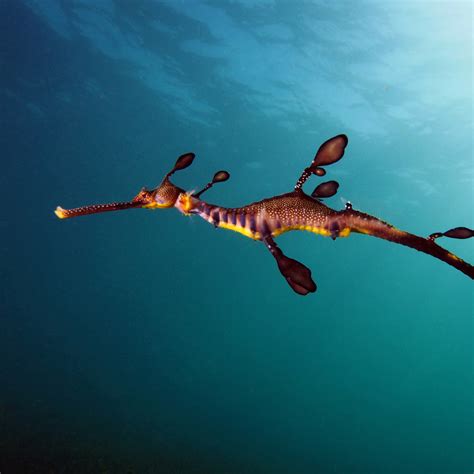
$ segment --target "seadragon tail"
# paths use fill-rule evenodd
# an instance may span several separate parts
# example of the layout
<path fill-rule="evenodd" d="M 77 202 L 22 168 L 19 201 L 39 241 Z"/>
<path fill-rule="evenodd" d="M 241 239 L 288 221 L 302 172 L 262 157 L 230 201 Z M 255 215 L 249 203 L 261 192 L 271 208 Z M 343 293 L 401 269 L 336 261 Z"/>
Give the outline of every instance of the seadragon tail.
<path fill-rule="evenodd" d="M 472 230 L 469 236 L 465 231 L 463 236 L 459 231 L 456 235 L 452 235 L 455 228 L 443 234 L 439 233 L 433 234 L 428 238 L 424 238 L 401 230 L 389 224 L 370 215 L 350 209 L 341 212 L 344 216 L 345 224 L 354 232 L 374 236 L 392 242 L 407 246 L 435 257 L 462 272 L 474 280 L 474 266 L 468 263 L 449 251 L 435 243 L 434 239 L 443 235 L 456 238 L 467 238 L 472 236 Z M 467 229 L 465 228 L 456 228 L 458 229 Z"/>

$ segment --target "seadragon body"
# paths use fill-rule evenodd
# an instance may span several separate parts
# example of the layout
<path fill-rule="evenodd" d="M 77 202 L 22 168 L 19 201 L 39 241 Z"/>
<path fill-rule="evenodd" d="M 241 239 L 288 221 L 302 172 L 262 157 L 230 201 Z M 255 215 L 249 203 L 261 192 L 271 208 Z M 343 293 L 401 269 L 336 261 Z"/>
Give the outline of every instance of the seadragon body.
<path fill-rule="evenodd" d="M 351 204 L 347 203 L 344 209 L 339 211 L 331 209 L 321 200 L 337 193 L 338 182 L 330 181 L 320 184 L 310 196 L 301 189 L 303 185 L 311 175 L 323 176 L 327 173 L 323 167 L 331 164 L 342 158 L 347 144 L 347 136 L 339 135 L 322 143 L 310 166 L 306 168 L 296 183 L 292 192 L 272 197 L 238 208 L 228 208 L 212 204 L 200 199 L 201 195 L 216 183 L 225 181 L 230 177 L 226 171 L 217 172 L 211 182 L 200 192 L 188 192 L 172 183 L 170 178 L 173 173 L 190 166 L 195 156 L 192 152 L 179 157 L 174 167 L 164 178 L 161 184 L 154 190 L 142 189 L 132 201 L 126 202 L 87 206 L 68 210 L 58 207 L 55 212 L 58 217 L 65 218 L 102 212 L 132 208 L 147 208 L 151 209 L 175 207 L 185 215 L 197 215 L 214 226 L 234 231 L 255 240 L 262 241 L 274 257 L 280 271 L 295 293 L 305 295 L 316 290 L 316 285 L 311 276 L 311 271 L 304 264 L 286 256 L 277 245 L 274 239 L 283 233 L 294 230 L 303 230 L 330 237 L 334 239 L 348 236 L 352 232 L 369 235 L 413 248 L 437 258 L 474 279 L 474 267 L 436 243 L 435 239 L 443 236 L 462 239 L 474 236 L 474 231 L 465 227 L 458 227 L 443 233 L 437 232 L 425 238 L 403 231 L 377 218 L 353 209 Z"/>

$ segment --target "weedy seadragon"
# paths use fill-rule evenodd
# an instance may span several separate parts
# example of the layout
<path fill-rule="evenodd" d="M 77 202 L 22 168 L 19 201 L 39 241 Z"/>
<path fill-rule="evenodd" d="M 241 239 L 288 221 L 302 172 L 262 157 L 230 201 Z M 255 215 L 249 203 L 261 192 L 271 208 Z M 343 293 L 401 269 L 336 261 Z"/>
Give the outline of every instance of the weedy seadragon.
<path fill-rule="evenodd" d="M 474 267 L 460 258 L 437 244 L 435 240 L 443 236 L 451 238 L 464 239 L 474 236 L 473 230 L 466 227 L 457 227 L 444 232 L 435 232 L 425 238 L 398 229 L 390 224 L 368 214 L 355 210 L 348 201 L 343 210 L 333 210 L 321 200 L 336 195 L 339 185 L 335 180 L 320 183 L 309 196 L 301 188 L 312 174 L 322 178 L 326 173 L 325 166 L 332 165 L 343 157 L 348 141 L 346 135 L 342 134 L 329 139 L 320 146 L 310 166 L 304 169 L 291 192 L 268 198 L 237 208 L 229 208 L 208 203 L 201 199 L 202 194 L 211 188 L 215 183 L 227 181 L 230 175 L 227 171 L 218 171 L 210 182 L 199 192 L 188 192 L 172 183 L 170 179 L 173 174 L 190 166 L 195 158 L 194 152 L 180 155 L 171 171 L 167 173 L 158 187 L 151 190 L 144 188 L 130 201 L 86 206 L 72 209 L 56 208 L 55 213 L 61 219 L 104 212 L 134 208 L 159 209 L 176 207 L 184 215 L 197 215 L 216 227 L 232 230 L 264 244 L 275 259 L 281 273 L 294 291 L 301 295 L 316 291 L 316 285 L 312 278 L 310 269 L 297 260 L 287 257 L 277 245 L 274 239 L 283 233 L 294 230 L 303 230 L 330 237 L 334 239 L 348 236 L 352 232 L 369 235 L 410 247 L 439 259 L 474 279 Z"/>

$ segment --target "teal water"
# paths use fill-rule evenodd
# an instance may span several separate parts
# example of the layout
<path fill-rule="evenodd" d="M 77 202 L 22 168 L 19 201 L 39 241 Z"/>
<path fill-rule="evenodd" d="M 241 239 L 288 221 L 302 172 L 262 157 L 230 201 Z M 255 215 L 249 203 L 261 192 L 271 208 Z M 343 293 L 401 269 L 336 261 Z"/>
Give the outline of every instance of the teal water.
<path fill-rule="evenodd" d="M 285 253 L 311 267 L 319 291 L 300 298 L 289 289 L 263 245 L 175 212 L 134 210 L 60 221 L 53 214 L 54 208 L 131 199 L 142 186 L 155 187 L 180 154 L 193 150 L 198 155 L 192 167 L 176 175 L 176 183 L 190 190 L 202 187 L 217 169 L 228 169 L 232 179 L 207 192 L 206 200 L 231 207 L 289 191 L 323 140 L 342 132 L 350 137 L 344 159 L 328 168 L 327 178 L 340 181 L 339 194 L 327 203 L 340 210 L 349 199 L 355 207 L 422 236 L 461 225 L 473 227 L 472 6 L 471 2 L 283 2 L 268 0 L 190 1 L 0 0 L 0 103 L 2 172 L 0 358 L 0 472 L 5 473 L 339 473 L 468 473 L 473 471 L 473 286 L 469 278 L 441 262 L 410 249 L 361 235 L 335 241 L 299 231 L 278 238 Z M 444 240 L 441 244 L 473 263 L 473 241 Z M 319 180 L 314 177 L 304 188 L 310 193 Z"/>

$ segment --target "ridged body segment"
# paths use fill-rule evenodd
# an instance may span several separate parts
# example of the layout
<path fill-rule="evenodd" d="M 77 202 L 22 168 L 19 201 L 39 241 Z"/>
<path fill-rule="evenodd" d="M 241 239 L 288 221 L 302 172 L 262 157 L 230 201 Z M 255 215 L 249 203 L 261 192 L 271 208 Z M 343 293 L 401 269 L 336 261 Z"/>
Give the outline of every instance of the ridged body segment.
<path fill-rule="evenodd" d="M 337 211 L 332 210 L 322 203 L 312 198 L 300 191 L 293 192 L 256 202 L 240 208 L 227 208 L 213 205 L 199 200 L 191 212 L 196 213 L 215 226 L 235 231 L 255 240 L 259 240 L 268 235 L 275 237 L 290 230 L 306 230 L 328 236 L 332 235 L 330 227 L 334 217 L 338 215 Z"/>

